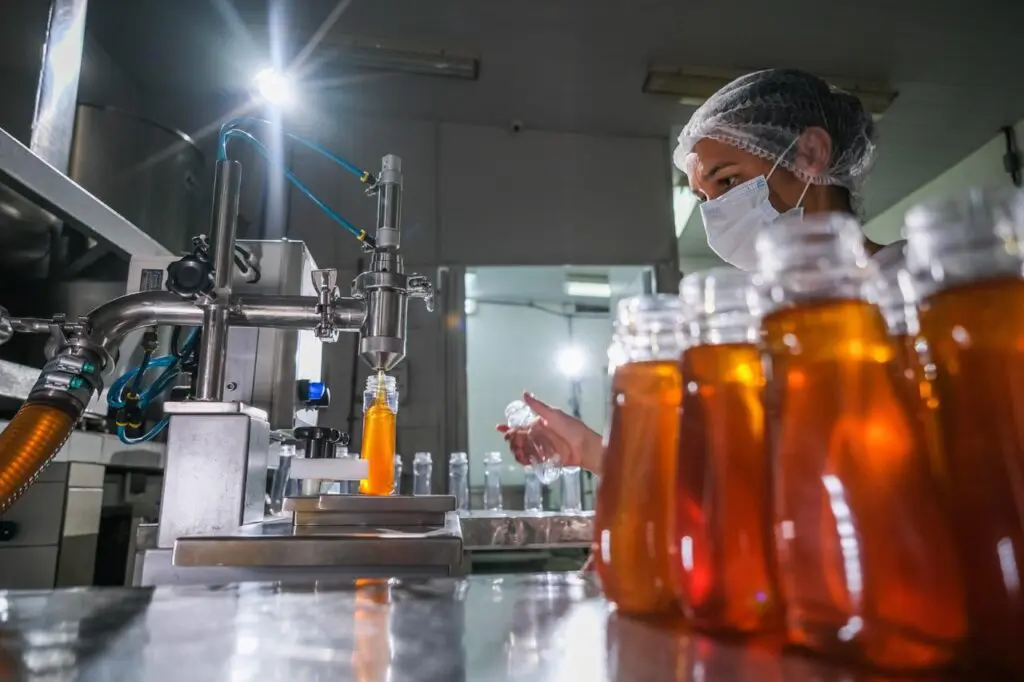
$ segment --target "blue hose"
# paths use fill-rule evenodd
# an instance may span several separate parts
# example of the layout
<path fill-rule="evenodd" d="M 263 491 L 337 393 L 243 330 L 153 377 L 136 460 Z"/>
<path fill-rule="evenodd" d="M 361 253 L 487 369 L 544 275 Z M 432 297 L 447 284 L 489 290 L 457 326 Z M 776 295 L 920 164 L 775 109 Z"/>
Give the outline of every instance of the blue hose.
<path fill-rule="evenodd" d="M 127 403 L 124 394 L 125 388 L 131 383 L 134 390 L 141 385 L 142 377 L 149 370 L 162 368 L 164 370 L 152 384 L 138 391 L 137 403 L 140 410 L 144 411 L 152 401 L 173 386 L 174 381 L 180 374 L 180 366 L 183 358 L 193 351 L 198 335 L 198 330 L 193 329 L 186 341 L 180 355 L 167 355 L 150 358 L 142 365 L 132 368 L 111 384 L 107 397 L 107 403 L 111 408 L 118 409 L 126 407 Z M 129 445 L 145 442 L 155 437 L 167 426 L 169 420 L 165 417 L 147 432 L 139 437 L 128 437 L 124 426 L 118 426 L 117 435 L 122 442 Z"/>
<path fill-rule="evenodd" d="M 358 167 L 347 160 L 335 154 L 318 144 L 282 129 L 282 133 L 296 142 L 324 156 L 358 178 L 364 183 L 369 181 L 372 177 L 370 173 Z M 218 160 L 227 160 L 227 143 L 228 133 L 237 126 L 249 123 L 256 123 L 268 125 L 273 125 L 272 121 L 251 117 L 238 117 L 230 120 L 223 124 L 220 130 L 218 149 Z"/>
<path fill-rule="evenodd" d="M 366 231 L 360 229 L 338 214 L 314 194 L 311 189 L 307 186 L 286 166 L 282 166 L 285 177 L 301 192 L 334 221 L 352 234 L 361 241 L 365 241 L 367 236 Z M 224 143 L 234 137 L 240 137 L 249 142 L 254 148 L 269 164 L 270 159 L 268 150 L 252 135 L 246 131 L 237 128 L 228 130 L 224 135 Z"/>

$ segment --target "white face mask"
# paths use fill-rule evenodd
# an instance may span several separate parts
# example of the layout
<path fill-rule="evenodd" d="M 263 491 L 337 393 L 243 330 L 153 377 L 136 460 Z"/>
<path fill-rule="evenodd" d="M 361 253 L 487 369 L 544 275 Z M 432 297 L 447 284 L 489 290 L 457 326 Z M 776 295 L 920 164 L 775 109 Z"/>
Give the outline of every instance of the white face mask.
<path fill-rule="evenodd" d="M 757 261 L 754 245 L 757 235 L 761 229 L 777 220 L 781 214 L 772 205 L 769 199 L 768 180 L 779 165 L 778 160 L 767 176 L 761 175 L 734 187 L 718 198 L 700 204 L 701 215 L 705 228 L 709 245 L 714 252 L 725 261 L 741 269 L 749 271 L 756 269 Z M 800 205 L 809 187 L 809 181 L 798 199 L 796 207 L 783 215 L 802 217 L 803 209 Z"/>

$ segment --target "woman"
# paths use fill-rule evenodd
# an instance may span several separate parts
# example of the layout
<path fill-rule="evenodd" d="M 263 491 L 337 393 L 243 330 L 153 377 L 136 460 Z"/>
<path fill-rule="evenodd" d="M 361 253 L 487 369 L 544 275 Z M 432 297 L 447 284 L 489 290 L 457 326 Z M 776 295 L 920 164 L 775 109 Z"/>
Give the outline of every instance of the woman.
<path fill-rule="evenodd" d="M 855 213 L 862 183 L 871 165 L 875 150 L 875 124 L 856 97 L 833 88 L 817 77 L 795 70 L 764 70 L 743 76 L 723 87 L 696 110 L 681 133 L 673 161 L 688 177 L 690 189 L 702 200 L 701 213 L 710 247 L 726 262 L 745 270 L 756 266 L 754 244 L 758 231 L 781 216 L 833 212 Z M 581 466 L 600 475 L 602 447 L 600 435 L 578 420 L 528 394 L 523 398 L 541 418 L 535 437 L 549 441 L 546 448 L 559 453 L 564 464 Z M 523 430 L 499 427 L 519 463 L 528 463 L 533 452 Z M 864 238 L 868 251 L 887 264 L 902 256 L 902 242 L 883 247 Z"/>

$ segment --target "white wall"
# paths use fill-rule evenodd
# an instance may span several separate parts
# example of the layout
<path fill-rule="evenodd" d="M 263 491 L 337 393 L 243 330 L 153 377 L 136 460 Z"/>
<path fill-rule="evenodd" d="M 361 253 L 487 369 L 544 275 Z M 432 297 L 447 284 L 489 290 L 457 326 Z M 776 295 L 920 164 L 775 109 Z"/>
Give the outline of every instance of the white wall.
<path fill-rule="evenodd" d="M 935 197 L 954 195 L 969 187 L 1008 187 L 1012 185 L 1010 177 L 1003 168 L 1003 156 L 1005 152 L 1005 137 L 999 133 L 986 144 L 933 180 L 908 195 L 902 200 L 877 216 L 866 224 L 865 231 L 869 238 L 880 243 L 887 243 L 901 238 L 904 216 L 907 210 L 917 204 Z M 1015 125 L 1018 139 L 1024 140 L 1024 120 Z"/>
<path fill-rule="evenodd" d="M 506 484 L 523 484 L 522 468 L 514 463 L 501 436 L 493 427 L 504 421 L 504 410 L 508 403 L 520 397 L 525 389 L 554 406 L 569 412 L 570 382 L 557 370 L 555 353 L 569 343 L 568 325 L 564 318 L 530 308 L 481 303 L 477 313 L 467 318 L 467 389 L 471 486 L 483 485 L 482 454 L 491 451 L 502 451 L 506 465 L 502 482 Z M 573 344 L 585 349 L 589 361 L 582 382 L 581 413 L 584 423 L 603 433 L 608 407 L 607 349 L 611 339 L 611 318 L 577 316 L 573 320 Z"/>

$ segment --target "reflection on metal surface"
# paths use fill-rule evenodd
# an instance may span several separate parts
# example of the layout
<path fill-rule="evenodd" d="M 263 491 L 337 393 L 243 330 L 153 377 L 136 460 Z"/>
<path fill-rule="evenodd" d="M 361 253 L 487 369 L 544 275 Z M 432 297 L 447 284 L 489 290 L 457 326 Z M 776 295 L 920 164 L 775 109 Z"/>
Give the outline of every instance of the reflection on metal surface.
<path fill-rule="evenodd" d="M 371 528 L 360 526 L 293 526 L 288 522 L 274 521 L 246 526 L 236 535 L 184 537 L 177 540 L 174 551 L 174 565 L 181 567 L 219 566 L 240 567 L 390 567 L 397 572 L 402 568 L 433 569 L 432 574 L 454 575 L 458 573 L 462 563 L 463 548 L 457 515 L 451 513 L 444 528 Z"/>
<path fill-rule="evenodd" d="M 130 255 L 172 255 L 170 251 L 91 195 L 62 173 L 46 163 L 5 131 L 0 128 L 0 183 L 67 223 L 104 243 L 120 253 Z"/>
<path fill-rule="evenodd" d="M 569 514 L 554 512 L 535 513 L 527 512 L 485 512 L 475 511 L 462 515 L 463 540 L 467 550 L 566 547 L 590 547 L 593 531 L 593 511 Z"/>
<path fill-rule="evenodd" d="M 73 679 L 83 682 L 119 680 L 146 682 L 218 682 L 229 680 L 433 681 L 632 682 L 880 682 L 887 678 L 843 670 L 781 652 L 769 643 L 742 645 L 717 642 L 695 635 L 615 615 L 592 581 L 569 573 L 455 579 L 321 582 L 304 585 L 245 584 L 222 587 L 161 587 L 154 590 L 98 589 L 52 592 L 0 592 L 0 679 Z M 966 675 L 973 682 L 987 678 Z"/>
<path fill-rule="evenodd" d="M 30 144 L 32 151 L 49 164 L 64 171 L 67 167 L 74 125 L 74 110 L 77 96 L 83 49 L 87 0 L 52 0 L 47 37 L 43 50 L 42 70 L 36 100 L 36 108 Z"/>
<path fill-rule="evenodd" d="M 39 375 L 39 369 L 26 366 L 0 359 L 0 396 L 21 400 L 25 400 Z"/>

